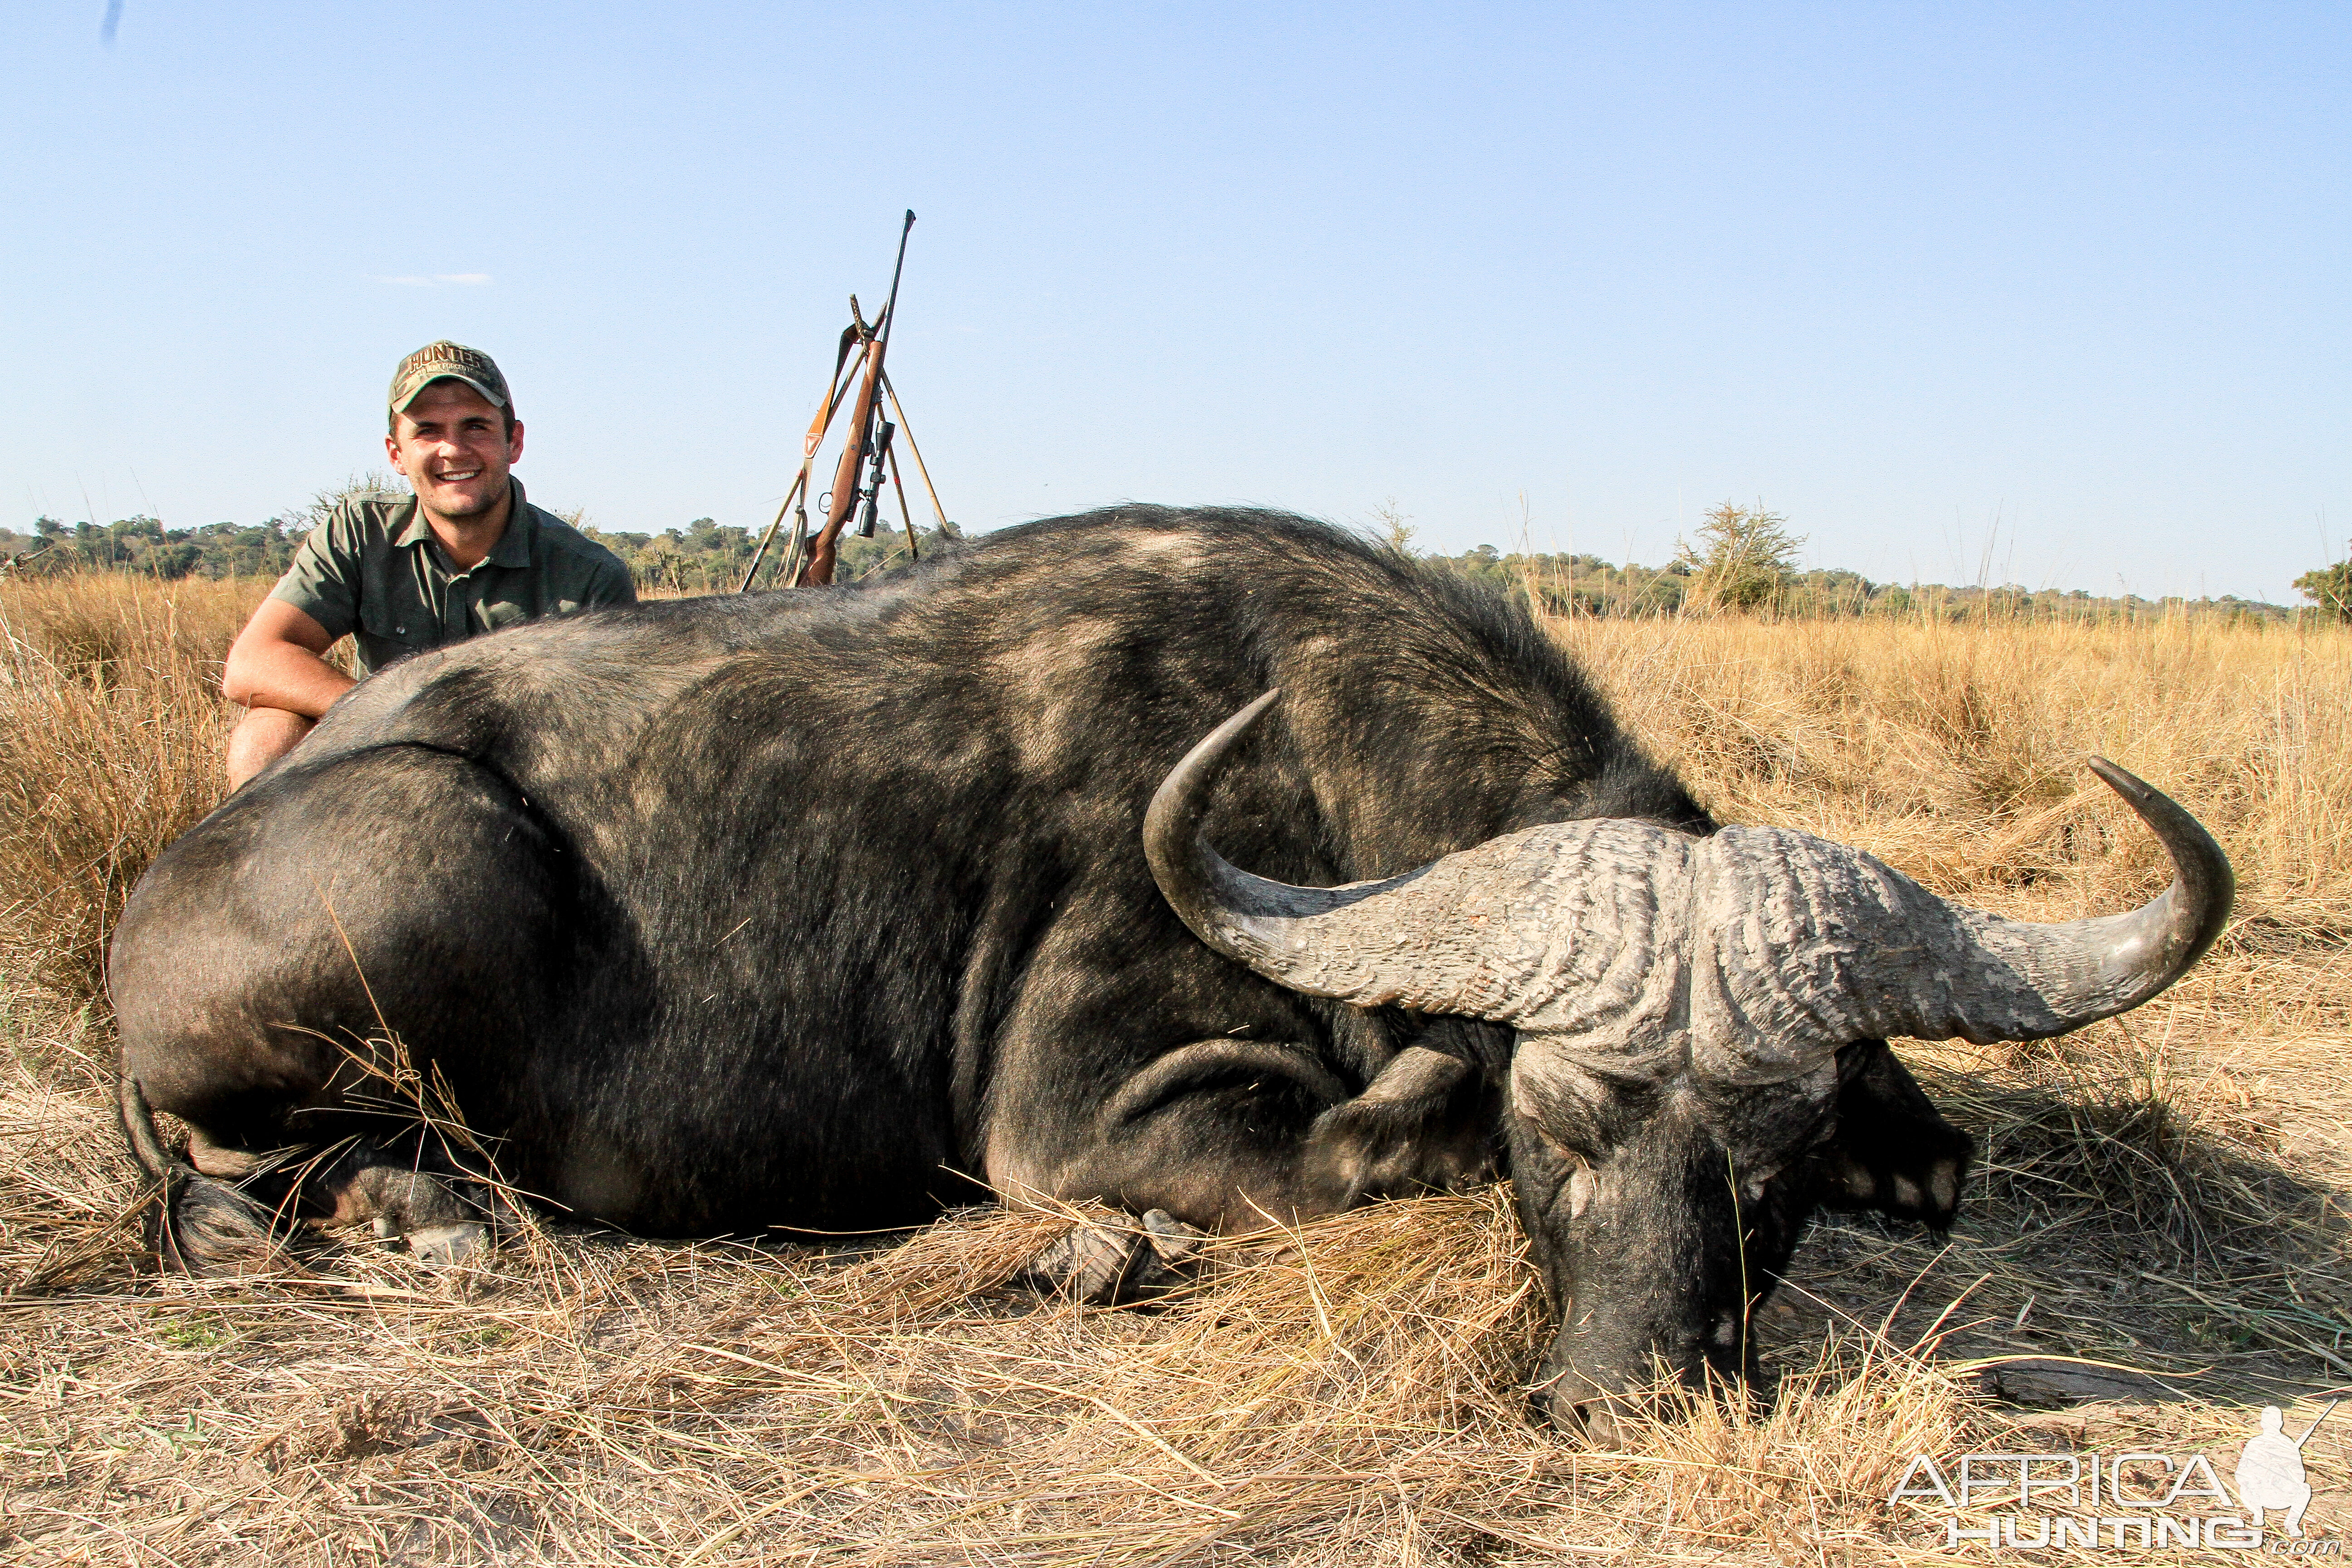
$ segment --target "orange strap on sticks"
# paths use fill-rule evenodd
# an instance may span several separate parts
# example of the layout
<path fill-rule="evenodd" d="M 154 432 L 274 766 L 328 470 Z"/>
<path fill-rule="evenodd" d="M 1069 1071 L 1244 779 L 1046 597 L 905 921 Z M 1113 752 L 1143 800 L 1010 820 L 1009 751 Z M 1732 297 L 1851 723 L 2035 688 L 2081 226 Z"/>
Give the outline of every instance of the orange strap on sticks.
<path fill-rule="evenodd" d="M 816 455 L 835 416 L 845 382 L 843 373 L 854 346 L 862 350 L 862 324 L 856 321 L 853 298 L 853 324 L 843 331 L 835 372 L 804 439 L 803 458 L 792 485 L 763 535 L 738 586 L 739 593 L 749 589 L 787 512 L 793 511 L 798 501 L 795 532 L 780 575 L 789 580 L 806 536 L 806 487 Z"/>

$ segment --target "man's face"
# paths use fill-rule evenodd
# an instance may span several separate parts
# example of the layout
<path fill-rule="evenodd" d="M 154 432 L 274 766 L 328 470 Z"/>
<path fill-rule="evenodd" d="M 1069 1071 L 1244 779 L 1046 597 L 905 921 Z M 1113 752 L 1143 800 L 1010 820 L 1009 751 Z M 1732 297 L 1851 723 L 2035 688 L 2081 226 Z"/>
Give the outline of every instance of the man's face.
<path fill-rule="evenodd" d="M 509 466 L 521 455 L 524 431 L 520 422 L 508 436 L 500 410 L 466 383 L 446 378 L 430 383 L 396 418 L 385 445 L 392 461 L 409 480 L 425 510 L 452 521 L 489 515 L 508 497 Z"/>

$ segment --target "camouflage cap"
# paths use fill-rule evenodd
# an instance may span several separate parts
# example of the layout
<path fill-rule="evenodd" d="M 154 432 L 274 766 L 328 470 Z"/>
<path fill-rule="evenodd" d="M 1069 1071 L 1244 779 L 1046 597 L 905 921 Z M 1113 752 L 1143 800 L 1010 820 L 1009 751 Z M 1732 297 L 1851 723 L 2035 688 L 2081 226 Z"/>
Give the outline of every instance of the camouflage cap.
<path fill-rule="evenodd" d="M 392 411 L 404 411 L 430 382 L 445 378 L 457 379 L 473 387 L 497 407 L 510 408 L 510 394 L 503 375 L 489 356 L 477 350 L 445 340 L 426 345 L 402 360 L 390 386 L 389 402 Z"/>

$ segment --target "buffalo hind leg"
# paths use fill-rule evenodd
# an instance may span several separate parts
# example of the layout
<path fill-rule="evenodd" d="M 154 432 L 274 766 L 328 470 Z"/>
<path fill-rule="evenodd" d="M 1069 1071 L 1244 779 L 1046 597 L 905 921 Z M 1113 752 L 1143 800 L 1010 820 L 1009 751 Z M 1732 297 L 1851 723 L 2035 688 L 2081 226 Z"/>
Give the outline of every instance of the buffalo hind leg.
<path fill-rule="evenodd" d="M 429 1264 L 457 1264 L 479 1251 L 490 1237 L 486 1186 L 450 1163 L 431 1170 L 395 1159 L 372 1144 L 353 1142 L 328 1158 L 323 1169 L 305 1169 L 296 1150 L 257 1152 L 218 1141 L 194 1126 L 184 1156 L 165 1149 L 140 1081 L 125 1073 L 119 1085 L 119 1109 L 124 1131 L 138 1163 L 161 1187 L 163 1201 L 152 1237 L 157 1254 L 169 1265 L 197 1275 L 283 1267 L 283 1236 L 298 1211 L 331 1226 L 371 1222 L 380 1237 L 404 1240 L 412 1255 Z"/>
<path fill-rule="evenodd" d="M 165 1265 L 196 1276 L 280 1267 L 278 1216 L 282 1211 L 217 1175 L 243 1176 L 260 1165 L 257 1155 L 232 1162 L 229 1153 L 245 1154 L 198 1138 L 218 1173 L 207 1173 L 165 1148 L 141 1082 L 126 1071 L 118 1081 L 118 1109 L 123 1131 L 135 1159 L 161 1192 L 150 1237 L 154 1253 Z"/>

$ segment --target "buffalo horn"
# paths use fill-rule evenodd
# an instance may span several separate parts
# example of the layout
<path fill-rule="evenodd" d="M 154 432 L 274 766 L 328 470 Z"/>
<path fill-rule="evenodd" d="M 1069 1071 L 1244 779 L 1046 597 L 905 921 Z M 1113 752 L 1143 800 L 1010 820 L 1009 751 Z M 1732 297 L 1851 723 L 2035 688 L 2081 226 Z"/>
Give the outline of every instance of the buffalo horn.
<path fill-rule="evenodd" d="M 2128 804 L 2164 845 L 2176 872 L 2168 889 L 2137 910 L 2047 925 L 2011 920 L 1945 901 L 1860 852 L 1796 835 L 1769 835 L 1791 842 L 1776 880 L 1806 906 L 1796 942 L 1776 941 L 1750 921 L 1744 931 L 1776 952 L 1739 953 L 1741 928 L 1717 922 L 1715 946 L 1721 973 L 1778 973 L 1776 984 L 1798 984 L 1809 972 L 1817 984 L 1811 1010 L 1859 1037 L 1967 1038 L 1978 1042 L 2048 1037 L 2137 1006 L 2170 986 L 2210 948 L 2226 925 L 2235 890 L 2232 868 L 2212 837 L 2179 804 L 2112 763 L 2094 756 L 2087 764 Z M 1732 829 L 1719 837 L 1754 843 L 1769 830 Z M 1737 859 L 1755 865 L 1753 850 Z"/>
<path fill-rule="evenodd" d="M 2210 834 L 2176 802 L 2101 757 L 2088 761 L 2163 842 L 2177 873 L 2166 893 L 2130 913 L 2053 924 L 2010 920 L 1947 901 L 1865 853 L 1802 833 L 1737 826 L 1699 841 L 1637 821 L 1554 823 L 1498 837 L 1393 878 L 1330 888 L 1295 887 L 1246 873 L 1224 861 L 1201 833 L 1211 788 L 1233 746 L 1280 695 L 1269 690 L 1202 739 L 1161 783 L 1146 816 L 1145 845 L 1152 873 L 1171 908 L 1206 944 L 1290 989 L 1355 1003 L 1479 1017 L 1547 1033 L 1572 1033 L 1631 1005 L 1696 941 L 1692 1022 L 1701 1064 L 1729 1077 L 1778 1077 L 1805 1070 L 1848 1040 L 1897 1037 L 1990 1040 L 2048 1037 L 2140 1005 L 2170 985 L 2208 950 L 2225 926 L 2235 888 L 2229 862 Z"/>
<path fill-rule="evenodd" d="M 1645 824 L 1607 821 L 1549 824 L 1492 839 L 1393 878 L 1328 888 L 1296 887 L 1244 872 L 1222 858 L 1201 831 L 1212 786 L 1232 747 L 1278 696 L 1278 689 L 1260 697 L 1202 740 L 1166 777 L 1150 804 L 1144 834 L 1148 860 L 1164 897 L 1186 925 L 1210 947 L 1291 989 L 1366 1006 L 1383 1005 L 1563 1030 L 1628 1005 L 1645 989 L 1662 941 L 1676 939 L 1686 905 L 1692 841 Z"/>

